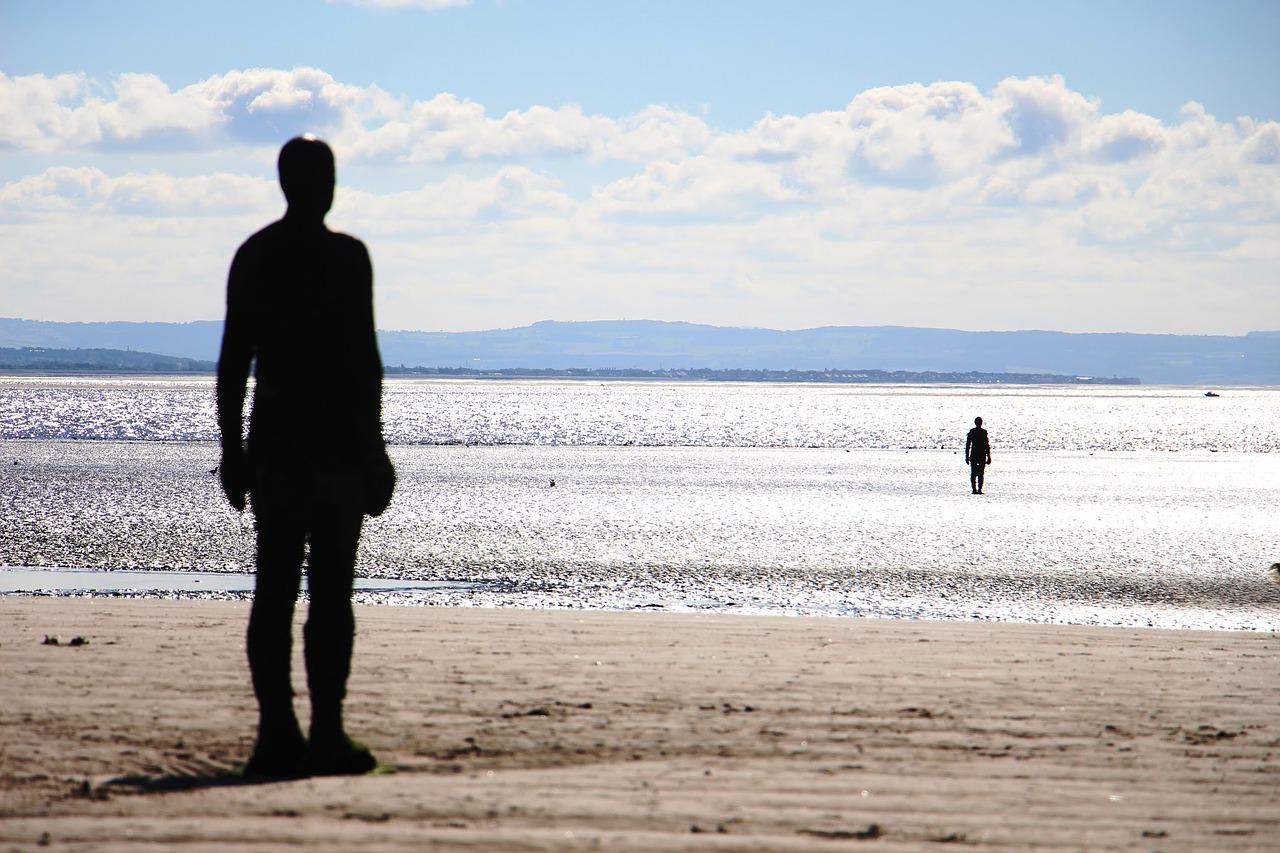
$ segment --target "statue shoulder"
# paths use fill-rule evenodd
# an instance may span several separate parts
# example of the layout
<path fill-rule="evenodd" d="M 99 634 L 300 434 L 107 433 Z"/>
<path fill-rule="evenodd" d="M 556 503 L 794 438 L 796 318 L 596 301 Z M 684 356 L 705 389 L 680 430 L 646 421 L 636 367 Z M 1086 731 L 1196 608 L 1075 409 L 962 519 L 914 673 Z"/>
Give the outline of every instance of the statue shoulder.
<path fill-rule="evenodd" d="M 280 239 L 281 221 L 276 221 L 260 229 L 252 234 L 241 244 L 236 253 L 236 258 L 246 260 L 260 256 L 270 250 L 271 246 Z"/>

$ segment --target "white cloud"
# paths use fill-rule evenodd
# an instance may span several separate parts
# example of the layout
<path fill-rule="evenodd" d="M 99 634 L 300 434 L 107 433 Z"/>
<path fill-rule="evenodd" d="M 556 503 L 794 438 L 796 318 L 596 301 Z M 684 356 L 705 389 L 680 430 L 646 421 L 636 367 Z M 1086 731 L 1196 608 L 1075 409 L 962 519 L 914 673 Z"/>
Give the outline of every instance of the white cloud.
<path fill-rule="evenodd" d="M 396 102 L 376 87 L 355 87 L 337 83 L 330 75 L 316 69 L 300 68 L 291 70 L 251 69 L 218 75 L 174 91 L 152 74 L 122 74 L 111 84 L 111 98 L 103 97 L 99 86 L 81 75 L 0 77 L 0 144 L 39 151 L 86 149 L 145 148 L 206 151 L 225 145 L 275 145 L 303 131 L 329 135 L 360 124 L 364 117 L 396 108 Z"/>
<path fill-rule="evenodd" d="M 1001 110 L 1003 118 L 1013 135 L 1017 153 L 1025 155 L 1035 154 L 1067 142 L 1098 115 L 1098 105 L 1066 87 L 1063 77 L 1056 76 L 1049 78 L 1009 78 L 997 84 L 991 97 Z"/>
<path fill-rule="evenodd" d="M 511 222 L 543 216 L 559 217 L 570 213 L 574 207 L 572 199 L 564 193 L 560 181 L 519 166 L 505 166 L 488 178 L 474 179 L 455 176 L 408 191 L 380 194 L 351 188 L 339 190 L 332 215 L 335 221 L 349 222 L 363 233 L 374 233 L 396 239 L 412 239 L 426 234 L 443 232 L 454 233 L 461 227 L 499 227 Z"/>
<path fill-rule="evenodd" d="M 615 123 L 597 156 L 639 163 L 676 160 L 707 148 L 715 135 L 702 119 L 658 105 L 652 105 Z"/>
<path fill-rule="evenodd" d="M 1082 146 L 1087 153 L 1104 162 L 1125 162 L 1153 154 L 1164 148 L 1167 143 L 1167 134 L 1159 120 L 1127 110 L 1122 114 L 1102 116 L 1083 132 Z"/>
<path fill-rule="evenodd" d="M 0 220 L 11 222 L 47 220 L 49 214 L 72 214 L 102 218 L 125 216 L 158 219 L 256 216 L 263 218 L 280 216 L 285 204 L 276 181 L 263 177 L 222 173 L 183 177 L 159 173 L 128 173 L 113 177 L 94 167 L 52 167 L 40 174 L 0 185 Z M 544 215 L 565 215 L 574 209 L 574 201 L 563 192 L 561 181 L 519 166 L 504 166 L 488 177 L 476 179 L 454 176 L 407 191 L 380 193 L 339 186 L 331 216 L 381 233 L 410 234 L 437 229 L 498 223 Z"/>
<path fill-rule="evenodd" d="M 45 147 L 45 140 L 73 140 L 83 137 L 74 126 L 78 122 L 75 108 L 67 104 L 82 99 L 89 88 L 85 75 L 62 74 L 51 77 L 40 75 L 12 78 L 0 71 L 0 145 L 11 148 L 38 149 Z"/>
<path fill-rule="evenodd" d="M 1169 125 L 1130 110 L 1108 114 L 1098 104 L 1069 89 L 1061 77 L 1007 79 L 985 94 L 969 83 L 945 82 L 878 88 L 857 94 L 843 109 L 800 115 L 767 115 L 745 131 L 718 131 L 699 117 L 656 104 L 628 117 L 589 114 L 576 105 L 542 105 L 491 116 L 483 105 L 446 92 L 418 102 L 395 97 L 376 87 L 343 84 L 316 68 L 235 70 L 174 90 L 152 75 L 125 74 L 105 87 L 80 75 L 8 77 L 0 73 L 0 145 L 37 151 L 124 149 L 230 151 L 250 145 L 268 154 L 287 137 L 309 130 L 330 139 L 345 161 L 375 163 L 437 163 L 468 160 L 519 163 L 547 157 L 635 163 L 642 167 L 709 157 L 717 161 L 759 162 L 777 171 L 780 180 L 818 194 L 842 184 L 929 187 L 971 178 L 1016 180 L 1021 188 L 1053 171 L 1129 165 L 1148 170 L 1158 157 L 1227 157 L 1257 165 L 1274 165 L 1280 158 L 1280 135 L 1274 123 L 1220 123 L 1196 104 L 1187 104 L 1181 121 Z"/>
<path fill-rule="evenodd" d="M 281 194 L 275 182 L 259 177 L 221 173 L 200 176 L 180 177 L 159 173 L 133 174 L 111 177 L 94 167 L 52 167 L 41 173 L 0 186 L 0 215 L 12 220 L 32 217 L 43 213 L 74 211 L 99 214 L 119 214 L 155 217 L 190 216 L 216 216 L 267 210 L 280 204 Z"/>
<path fill-rule="evenodd" d="M 651 164 L 640 174 L 613 182 L 595 192 L 591 204 L 599 214 L 608 217 L 660 222 L 745 220 L 783 212 L 789 207 L 809 203 L 808 195 L 797 186 L 789 185 L 783 172 L 764 163 L 716 160 L 706 156 L 697 156 L 677 163 L 661 162 Z"/>
<path fill-rule="evenodd" d="M 1087 202 L 1104 197 L 1118 197 L 1126 194 L 1123 184 L 1113 179 L 1095 176 L 1076 176 L 1059 173 L 1039 178 L 1031 182 L 1023 192 L 1023 198 L 1030 204 L 1072 205 Z"/>
<path fill-rule="evenodd" d="M 928 86 L 915 85 L 872 90 L 858 95 L 846 108 L 847 122 L 858 138 L 856 155 L 862 165 L 887 178 L 915 175 L 923 179 L 940 180 L 968 172 L 989 161 L 1016 142 L 1009 125 L 1002 120 L 998 104 L 986 98 L 970 83 L 935 83 Z"/>
<path fill-rule="evenodd" d="M 430 100 L 415 102 L 402 114 L 367 132 L 358 132 L 335 141 L 346 144 L 355 157 L 366 159 L 393 158 L 409 162 L 436 162 L 454 158 L 469 159 L 521 159 L 550 155 L 580 154 L 598 157 L 602 138 L 614 133 L 615 123 L 606 118 L 585 115 L 578 107 L 568 106 L 555 109 L 536 105 L 525 111 L 512 111 L 499 118 L 488 118 L 482 105 L 443 92 Z"/>
<path fill-rule="evenodd" d="M 1245 148 L 1245 155 L 1248 160 L 1261 165 L 1275 166 L 1280 163 L 1280 123 L 1271 122 L 1264 125 L 1251 134 Z"/>
<path fill-rule="evenodd" d="M 986 92 L 966 82 L 942 82 L 879 88 L 855 94 L 843 107 L 802 115 L 767 115 L 743 130 L 713 129 L 701 117 L 659 105 L 623 117 L 592 114 L 574 105 L 538 106 L 491 115 L 482 104 L 448 93 L 417 101 L 338 81 L 316 68 L 234 70 L 173 91 L 153 75 L 123 75 L 105 87 L 81 75 L 0 77 L 0 145 L 46 154 L 47 168 L 0 186 L 0 252 L 8 259 L 0 280 L 5 304 L 26 305 L 12 293 L 31 293 L 27 316 L 53 316 L 25 281 L 73 292 L 94 261 L 80 250 L 102 252 L 100 283 L 127 295 L 103 302 L 100 317 L 215 317 L 226 261 L 237 242 L 283 207 L 269 164 L 281 140 L 306 129 L 326 135 L 339 153 L 340 177 L 381 175 L 367 184 L 341 185 L 330 221 L 369 240 L 378 267 L 380 312 L 401 327 L 461 328 L 521 323 L 546 317 L 647 316 L 762 325 L 888 322 L 962 326 L 1233 330 L 1280 324 L 1280 298 L 1271 287 L 1280 257 L 1280 123 L 1218 120 L 1193 102 L 1171 123 L 1128 110 L 1110 113 L 1057 78 L 1008 79 Z M 188 163 L 210 155 L 243 165 L 195 176 L 61 164 L 71 151 L 79 163 L 137 150 L 180 151 Z M 204 276 L 199 296 L 165 287 L 165 275 Z M 431 178 L 388 191 L 400 169 Z M 581 178 L 608 161 L 594 186 Z M 183 292 L 189 309 L 174 313 Z"/>

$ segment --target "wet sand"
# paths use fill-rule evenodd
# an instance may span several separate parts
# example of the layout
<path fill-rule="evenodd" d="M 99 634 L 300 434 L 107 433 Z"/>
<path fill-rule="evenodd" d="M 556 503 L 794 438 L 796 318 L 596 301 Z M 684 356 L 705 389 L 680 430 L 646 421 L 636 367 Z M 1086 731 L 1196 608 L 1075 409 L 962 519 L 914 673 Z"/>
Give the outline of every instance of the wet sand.
<path fill-rule="evenodd" d="M 782 850 L 983 848 L 1044 849 L 1275 850 L 1280 833 L 1280 636 L 1273 633 L 1205 632 L 978 623 L 499 609 L 362 607 L 348 714 L 351 730 L 374 748 L 385 767 L 370 777 L 248 784 L 228 775 L 250 750 L 255 714 L 243 652 L 244 602 L 0 597 L 0 849 L 201 849 L 316 847 L 378 849 L 563 850 Z M 297 647 L 299 710 L 307 710 Z"/>

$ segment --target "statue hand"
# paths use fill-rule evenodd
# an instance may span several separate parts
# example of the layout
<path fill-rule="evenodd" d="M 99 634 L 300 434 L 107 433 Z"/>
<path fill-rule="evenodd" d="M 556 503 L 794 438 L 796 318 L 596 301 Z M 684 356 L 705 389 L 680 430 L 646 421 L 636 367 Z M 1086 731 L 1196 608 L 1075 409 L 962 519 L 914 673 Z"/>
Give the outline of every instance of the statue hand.
<path fill-rule="evenodd" d="M 378 516 L 389 506 L 396 484 L 395 468 L 386 452 L 383 448 L 367 462 L 364 477 L 364 511 L 372 517 Z"/>
<path fill-rule="evenodd" d="M 248 464 L 243 449 L 237 446 L 224 446 L 221 462 L 218 470 L 223 491 L 229 503 L 240 513 L 245 509 L 248 490 Z"/>

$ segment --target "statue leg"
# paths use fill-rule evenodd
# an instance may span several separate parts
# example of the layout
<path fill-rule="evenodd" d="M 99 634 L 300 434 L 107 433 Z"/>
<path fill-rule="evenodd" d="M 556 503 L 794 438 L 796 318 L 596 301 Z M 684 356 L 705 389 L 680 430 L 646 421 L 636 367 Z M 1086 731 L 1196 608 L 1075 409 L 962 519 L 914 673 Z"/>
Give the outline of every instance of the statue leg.
<path fill-rule="evenodd" d="M 310 738 L 312 770 L 320 775 L 366 773 L 377 765 L 368 750 L 348 737 L 345 731 L 342 710 L 350 668 L 354 634 L 354 617 L 351 601 L 356 553 L 364 513 L 356 502 L 318 506 L 313 520 L 308 576 L 308 587 L 311 599 L 307 622 L 304 629 L 307 672 L 312 711 Z"/>
<path fill-rule="evenodd" d="M 254 691 L 259 705 L 258 744 L 245 772 L 256 776 L 302 776 L 306 769 L 306 749 L 293 708 L 290 665 L 292 621 L 298 592 L 306 531 L 293 514 L 274 497 L 259 490 L 255 492 L 254 507 L 257 530 L 257 565 L 254 596 L 247 634 L 247 651 Z"/>

